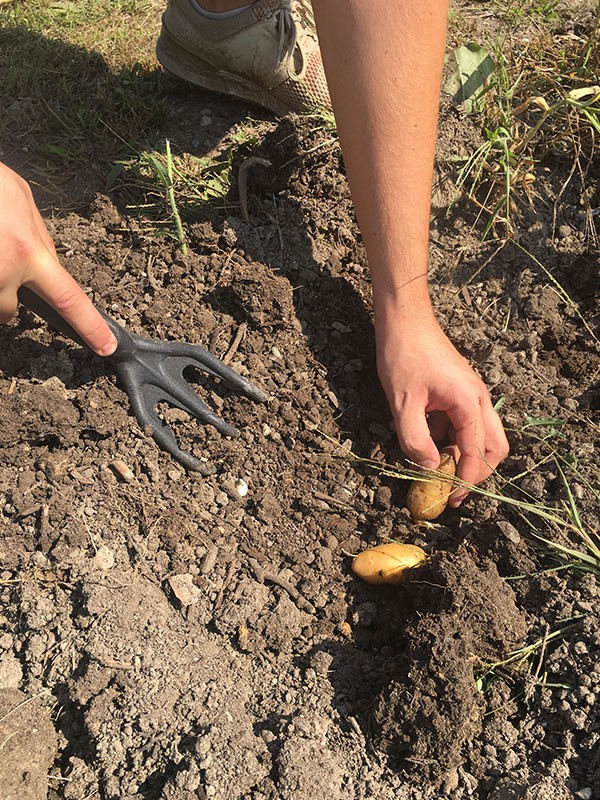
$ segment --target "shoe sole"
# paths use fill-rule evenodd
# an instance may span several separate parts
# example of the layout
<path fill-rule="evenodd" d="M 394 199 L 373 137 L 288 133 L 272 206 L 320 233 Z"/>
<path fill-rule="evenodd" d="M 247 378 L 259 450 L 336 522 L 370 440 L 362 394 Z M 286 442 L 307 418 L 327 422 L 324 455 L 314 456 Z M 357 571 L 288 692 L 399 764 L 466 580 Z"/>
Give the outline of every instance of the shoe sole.
<path fill-rule="evenodd" d="M 212 65 L 178 45 L 166 30 L 164 24 L 156 46 L 156 54 L 159 61 L 167 70 L 183 80 L 205 89 L 246 100 L 266 108 L 279 116 L 283 116 L 291 111 L 287 106 L 274 98 L 268 91 L 237 75 L 222 70 L 216 71 Z"/>

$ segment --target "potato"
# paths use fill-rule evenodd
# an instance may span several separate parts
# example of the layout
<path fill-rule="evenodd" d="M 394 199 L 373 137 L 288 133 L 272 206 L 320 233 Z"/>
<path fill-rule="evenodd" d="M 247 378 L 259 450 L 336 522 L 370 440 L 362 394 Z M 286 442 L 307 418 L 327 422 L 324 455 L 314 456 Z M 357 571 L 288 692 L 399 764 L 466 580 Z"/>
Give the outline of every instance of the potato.
<path fill-rule="evenodd" d="M 407 494 L 406 504 L 414 521 L 432 520 L 437 518 L 446 508 L 449 496 L 454 488 L 452 482 L 434 477 L 428 477 L 425 481 L 417 480 L 412 483 Z M 440 464 L 437 471 L 452 476 L 456 474 L 456 463 L 452 455 L 448 453 L 441 453 Z"/>
<path fill-rule="evenodd" d="M 352 569 L 359 577 L 372 584 L 399 584 L 403 582 L 406 570 L 414 566 L 426 558 L 426 553 L 419 547 L 415 545 L 395 543 L 391 542 L 365 550 L 355 557 L 352 564 Z"/>

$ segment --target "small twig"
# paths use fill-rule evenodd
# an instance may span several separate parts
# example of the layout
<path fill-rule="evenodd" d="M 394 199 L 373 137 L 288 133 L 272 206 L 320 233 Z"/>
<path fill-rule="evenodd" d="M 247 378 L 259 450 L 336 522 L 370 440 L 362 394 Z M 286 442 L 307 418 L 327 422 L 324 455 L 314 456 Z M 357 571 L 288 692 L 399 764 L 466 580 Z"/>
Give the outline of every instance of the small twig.
<path fill-rule="evenodd" d="M 354 717 L 349 715 L 346 718 L 352 728 L 358 736 L 362 739 L 363 735 L 362 731 L 357 721 Z"/>
<path fill-rule="evenodd" d="M 313 493 L 314 497 L 327 503 L 338 507 L 345 510 L 354 510 L 353 506 L 343 501 L 337 499 L 326 494 L 315 490 Z"/>
<path fill-rule="evenodd" d="M 457 288 L 455 294 L 457 294 L 467 287 L 468 284 L 475 280 L 475 279 L 489 264 L 496 256 L 505 246 L 509 240 L 508 239 L 504 239 L 493 252 L 478 268 L 473 275 L 470 276 L 461 286 Z"/>
<path fill-rule="evenodd" d="M 96 659 L 100 665 L 107 668 L 116 669 L 130 670 L 134 668 L 134 665 L 122 662 L 118 660 L 109 657 L 103 658 L 97 657 Z"/>
<path fill-rule="evenodd" d="M 251 156 L 243 161 L 239 168 L 238 175 L 238 194 L 241 218 L 244 222 L 249 223 L 249 219 L 247 207 L 247 171 L 251 166 L 258 165 L 268 167 L 272 166 L 271 162 L 266 159 L 260 158 L 255 156 Z"/>
<path fill-rule="evenodd" d="M 233 341 L 229 349 L 222 359 L 223 363 L 227 365 L 230 363 L 244 337 L 246 333 L 247 329 L 247 324 L 244 322 L 239 326 Z"/>
<path fill-rule="evenodd" d="M 0 744 L 0 750 L 7 744 L 10 739 L 18 733 L 18 731 L 14 731 L 8 735 Z"/>
<path fill-rule="evenodd" d="M 528 702 L 535 689 L 537 684 L 542 664 L 545 654 L 549 631 L 549 626 L 546 622 L 546 625 L 540 651 L 539 659 L 536 670 L 527 683 L 525 690 L 525 701 Z"/>
<path fill-rule="evenodd" d="M 316 613 L 315 607 L 294 587 L 273 570 L 263 568 L 256 559 L 249 558 L 249 563 L 252 568 L 257 579 L 261 582 L 268 581 L 277 585 L 284 589 L 292 598 L 300 609 L 312 614 Z"/>
<path fill-rule="evenodd" d="M 217 610 L 221 605 L 223 601 L 224 592 L 227 587 L 231 581 L 238 565 L 236 560 L 233 560 L 230 564 L 226 575 L 223 583 L 219 591 L 214 605 L 213 612 Z"/>
<path fill-rule="evenodd" d="M 164 288 L 163 284 L 156 276 L 154 272 L 154 266 L 155 258 L 152 254 L 148 254 L 146 266 L 146 273 L 150 287 L 155 291 L 162 291 Z"/>
<path fill-rule="evenodd" d="M 49 504 L 42 504 L 39 522 L 39 532 L 40 546 L 42 553 L 47 554 L 49 551 L 51 546 L 50 537 L 49 510 Z"/>

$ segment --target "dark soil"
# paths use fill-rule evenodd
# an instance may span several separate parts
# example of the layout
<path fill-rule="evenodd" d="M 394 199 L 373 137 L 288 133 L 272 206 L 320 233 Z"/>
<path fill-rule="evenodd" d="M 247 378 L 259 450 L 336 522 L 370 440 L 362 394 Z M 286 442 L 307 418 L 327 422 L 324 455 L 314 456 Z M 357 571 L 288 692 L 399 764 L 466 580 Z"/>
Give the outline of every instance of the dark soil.
<path fill-rule="evenodd" d="M 17 789 L 0 780 L 0 798 L 48 798 L 272 800 L 469 797 L 500 800 L 600 797 L 600 592 L 596 575 L 575 568 L 545 572 L 557 562 L 527 536 L 529 528 L 506 504 L 475 497 L 427 529 L 414 526 L 403 506 L 406 484 L 345 458 L 327 436 L 366 458 L 398 464 L 402 460 L 376 374 L 368 272 L 337 145 L 315 120 L 286 119 L 274 126 L 256 122 L 257 154 L 274 165 L 249 171 L 248 224 L 240 219 L 234 187 L 224 207 L 208 206 L 185 228 L 191 251 L 185 258 L 171 240 L 150 235 L 151 224 L 128 211 L 120 195 L 97 195 L 86 212 L 47 220 L 64 264 L 91 293 L 93 300 L 133 332 L 201 344 L 222 358 L 244 326 L 232 366 L 269 394 L 263 406 L 203 381 L 200 390 L 219 415 L 242 430 L 240 439 L 226 439 L 174 408 L 162 411 L 186 447 L 213 468 L 208 478 L 183 470 L 142 431 L 109 367 L 59 336 L 26 310 L 0 332 L 0 776 L 33 775 Z M 465 200 L 443 212 L 454 175 L 443 154 L 479 135 L 475 124 L 443 99 L 431 250 L 431 290 L 442 326 L 485 379 L 508 427 L 513 451 L 501 469 L 537 502 L 558 508 L 566 495 L 548 448 L 522 431 L 526 415 L 564 420 L 553 442 L 597 488 L 594 459 L 600 443 L 600 355 L 597 342 L 542 269 L 510 242 L 479 272 L 498 244 L 482 244 L 472 228 L 476 209 Z M 539 171 L 535 202 L 519 208 L 519 239 L 564 287 L 596 336 L 600 335 L 599 263 L 580 214 L 577 180 L 562 195 L 555 226 L 552 204 L 572 165 L 547 153 Z M 391 538 L 422 545 L 432 556 L 401 588 L 360 584 L 350 571 L 351 554 Z M 236 117 L 239 105 L 200 93 L 174 102 L 171 138 L 178 151 L 193 151 L 194 124 L 175 130 L 181 113 Z M 46 748 L 26 748 L 14 729 L 35 723 L 10 709 L 39 694 L 33 702 Z M 581 478 L 574 478 L 572 489 L 585 525 L 598 531 L 598 503 Z M 509 662 L 477 685 L 476 676 L 515 649 L 547 637 L 530 659 Z M 563 544 L 581 549 L 582 543 L 557 531 L 545 532 Z M 134 475 L 126 481 L 113 462 L 125 462 Z"/>

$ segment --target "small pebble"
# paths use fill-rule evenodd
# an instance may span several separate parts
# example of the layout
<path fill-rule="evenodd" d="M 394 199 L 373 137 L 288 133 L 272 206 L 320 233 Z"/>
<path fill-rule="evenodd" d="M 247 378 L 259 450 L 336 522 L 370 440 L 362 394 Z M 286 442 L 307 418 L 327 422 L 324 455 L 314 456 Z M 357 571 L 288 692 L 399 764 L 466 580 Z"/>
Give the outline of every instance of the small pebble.
<path fill-rule="evenodd" d="M 130 482 L 134 480 L 135 476 L 133 472 L 129 466 L 125 462 L 121 460 L 115 460 L 110 463 L 110 467 L 117 472 L 118 475 L 126 482 Z"/>
<path fill-rule="evenodd" d="M 248 493 L 248 489 L 249 489 L 248 485 L 244 480 L 240 478 L 237 482 L 235 488 L 240 497 L 245 497 Z"/>
<path fill-rule="evenodd" d="M 459 779 L 458 772 L 455 768 L 451 768 L 448 772 L 445 778 L 443 786 L 443 793 L 447 795 L 454 791 L 458 787 L 459 783 Z"/>
<path fill-rule="evenodd" d="M 94 559 L 97 566 L 104 571 L 108 571 L 114 566 L 115 560 L 114 554 L 112 550 L 103 544 L 95 554 Z"/>
<path fill-rule="evenodd" d="M 561 239 L 567 238 L 572 234 L 572 230 L 570 226 L 566 224 L 561 224 L 558 229 L 558 232 Z"/>
<path fill-rule="evenodd" d="M 214 567 L 216 563 L 218 555 L 218 547 L 213 543 L 209 548 L 202 562 L 200 569 L 201 574 L 205 575 L 209 573 Z"/>
<path fill-rule="evenodd" d="M 521 540 L 521 537 L 517 529 L 509 522 L 505 520 L 496 520 L 496 526 L 503 535 L 508 539 L 515 544 L 519 544 Z"/>
<path fill-rule="evenodd" d="M 200 592 L 193 582 L 193 576 L 188 573 L 170 576 L 168 580 L 170 586 L 177 599 L 185 607 L 197 602 Z"/>
<path fill-rule="evenodd" d="M 590 800 L 593 796 L 593 792 L 591 787 L 585 787 L 575 792 L 574 795 L 576 797 L 581 799 L 579 800 Z"/>

